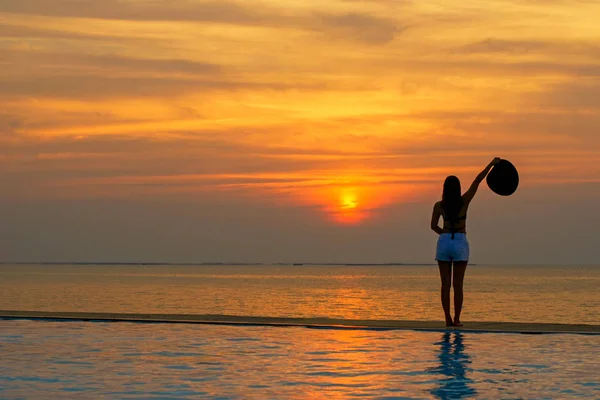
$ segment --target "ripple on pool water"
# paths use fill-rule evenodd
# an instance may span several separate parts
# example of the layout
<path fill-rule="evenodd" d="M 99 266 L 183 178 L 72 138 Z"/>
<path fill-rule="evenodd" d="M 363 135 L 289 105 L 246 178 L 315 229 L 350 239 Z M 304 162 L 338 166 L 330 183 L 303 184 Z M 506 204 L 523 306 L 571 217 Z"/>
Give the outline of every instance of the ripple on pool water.
<path fill-rule="evenodd" d="M 472 334 L 456 332 L 372 331 L 348 330 L 316 330 L 300 328 L 242 327 L 198 325 L 155 325 L 127 323 L 0 321 L 0 342 L 3 358 L 0 374 L 0 398 L 64 397 L 66 393 L 75 393 L 78 398 L 118 397 L 131 398 L 268 398 L 345 397 L 359 396 L 417 398 L 550 398 L 565 397 L 596 398 L 600 397 L 598 352 L 600 345 L 599 336 L 564 335 Z"/>

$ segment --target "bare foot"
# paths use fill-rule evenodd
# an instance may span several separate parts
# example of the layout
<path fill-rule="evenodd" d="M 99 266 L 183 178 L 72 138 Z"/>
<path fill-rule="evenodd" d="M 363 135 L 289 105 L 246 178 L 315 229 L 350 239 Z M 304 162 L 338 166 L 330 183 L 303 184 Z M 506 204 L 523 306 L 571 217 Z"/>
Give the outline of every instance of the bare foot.
<path fill-rule="evenodd" d="M 455 325 L 452 319 L 450 318 L 446 318 L 446 327 L 451 327 L 455 326 Z"/>
<path fill-rule="evenodd" d="M 461 327 L 464 325 L 459 321 L 461 320 L 455 319 L 453 323 L 453 326 L 457 327 Z"/>

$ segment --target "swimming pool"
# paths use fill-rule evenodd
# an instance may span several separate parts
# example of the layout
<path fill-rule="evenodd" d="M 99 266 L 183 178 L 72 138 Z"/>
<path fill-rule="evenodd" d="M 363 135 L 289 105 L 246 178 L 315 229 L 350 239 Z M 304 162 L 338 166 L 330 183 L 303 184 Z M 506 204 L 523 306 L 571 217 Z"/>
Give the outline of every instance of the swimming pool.
<path fill-rule="evenodd" d="M 441 399 L 480 398 L 600 398 L 599 336 L 566 334 L 534 335 L 484 333 L 392 331 L 222 326 L 206 325 L 4 320 L 0 322 L 0 397 L 8 399 L 21 398 L 150 398 L 154 399 L 205 398 L 351 398 L 355 397 Z"/>

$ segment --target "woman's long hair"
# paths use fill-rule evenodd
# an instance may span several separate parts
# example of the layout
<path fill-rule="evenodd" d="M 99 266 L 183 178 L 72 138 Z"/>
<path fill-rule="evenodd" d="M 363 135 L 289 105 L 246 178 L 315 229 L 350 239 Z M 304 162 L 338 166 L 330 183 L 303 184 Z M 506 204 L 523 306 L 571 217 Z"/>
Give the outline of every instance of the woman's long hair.
<path fill-rule="evenodd" d="M 455 224 L 458 220 L 459 214 L 464 204 L 462 197 L 460 181 L 456 176 L 448 176 L 445 181 L 443 186 L 442 203 L 442 209 L 450 221 L 453 230 Z"/>

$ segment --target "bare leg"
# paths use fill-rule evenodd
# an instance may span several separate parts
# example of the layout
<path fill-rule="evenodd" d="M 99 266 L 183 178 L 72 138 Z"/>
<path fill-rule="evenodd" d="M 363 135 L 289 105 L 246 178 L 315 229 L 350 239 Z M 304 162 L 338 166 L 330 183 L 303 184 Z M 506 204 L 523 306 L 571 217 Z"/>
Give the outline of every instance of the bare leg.
<path fill-rule="evenodd" d="M 460 317 L 462 309 L 463 301 L 463 286 L 464 278 L 467 266 L 466 260 L 461 262 L 454 262 L 453 277 L 454 299 L 454 308 L 455 314 L 454 321 L 454 326 L 462 326 L 460 321 Z"/>
<path fill-rule="evenodd" d="M 450 262 L 438 261 L 439 268 L 441 281 L 441 300 L 445 316 L 446 326 L 453 326 L 454 322 L 451 316 L 450 307 L 450 293 L 452 274 L 452 263 Z"/>

